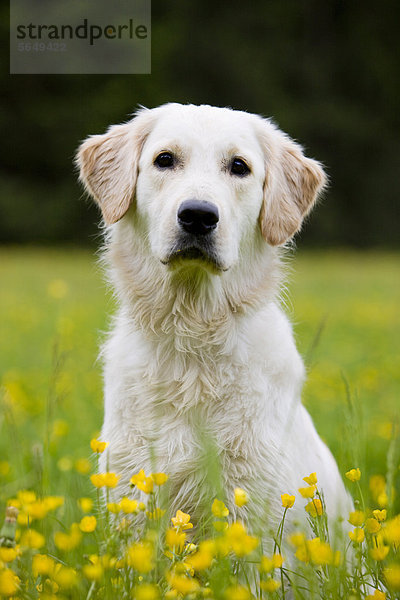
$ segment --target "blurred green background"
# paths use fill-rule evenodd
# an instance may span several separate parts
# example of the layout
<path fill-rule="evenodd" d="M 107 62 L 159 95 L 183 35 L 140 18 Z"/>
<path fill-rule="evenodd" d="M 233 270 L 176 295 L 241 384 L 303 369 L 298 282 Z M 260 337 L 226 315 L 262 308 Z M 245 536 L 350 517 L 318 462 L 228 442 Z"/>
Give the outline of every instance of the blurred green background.
<path fill-rule="evenodd" d="M 243 109 L 273 117 L 282 129 L 304 144 L 309 155 L 325 163 L 331 182 L 330 190 L 309 223 L 304 240 L 309 245 L 398 246 L 398 177 L 400 165 L 398 25 L 400 17 L 400 4 L 394 0 L 356 2 L 339 0 L 274 0 L 246 3 L 236 0 L 227 3 L 204 0 L 198 3 L 181 0 L 167 3 L 154 0 L 152 11 L 152 75 L 108 76 L 8 75 L 7 55 L 3 55 L 1 112 L 0 239 L 4 242 L 50 242 L 71 241 L 86 245 L 96 233 L 97 211 L 83 200 L 73 167 L 73 157 L 80 140 L 90 134 L 103 132 L 109 124 L 121 122 L 141 104 L 150 107 L 169 101 L 207 103 Z M 8 32 L 8 10 L 3 7 L 1 25 L 6 43 Z"/>

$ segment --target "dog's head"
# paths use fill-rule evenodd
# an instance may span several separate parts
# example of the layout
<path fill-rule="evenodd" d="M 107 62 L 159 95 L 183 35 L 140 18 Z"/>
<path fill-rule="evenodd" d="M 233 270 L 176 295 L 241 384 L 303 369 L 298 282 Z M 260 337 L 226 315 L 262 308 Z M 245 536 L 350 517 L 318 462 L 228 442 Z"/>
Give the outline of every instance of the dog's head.
<path fill-rule="evenodd" d="M 301 148 L 269 121 L 258 116 L 230 109 L 205 106 L 167 104 L 151 110 L 141 109 L 129 123 L 113 126 L 103 135 L 90 136 L 80 147 L 77 158 L 81 178 L 86 188 L 100 206 L 106 224 L 111 225 L 123 218 L 129 219 L 131 205 L 149 242 L 152 253 L 159 261 L 172 269 L 184 264 L 200 265 L 218 272 L 225 271 L 237 263 L 247 243 L 262 235 L 266 243 L 272 246 L 282 245 L 297 232 L 325 184 L 325 175 L 319 163 L 304 156 Z"/>

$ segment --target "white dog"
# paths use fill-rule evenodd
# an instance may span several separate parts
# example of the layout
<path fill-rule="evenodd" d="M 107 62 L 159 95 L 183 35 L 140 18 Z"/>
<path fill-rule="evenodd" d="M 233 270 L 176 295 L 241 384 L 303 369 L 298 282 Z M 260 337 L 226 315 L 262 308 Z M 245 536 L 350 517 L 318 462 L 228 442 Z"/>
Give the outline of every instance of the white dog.
<path fill-rule="evenodd" d="M 102 438 L 110 444 L 102 465 L 121 475 L 117 495 L 130 494 L 129 477 L 143 468 L 146 472 L 165 471 L 170 475 L 170 496 L 174 507 L 196 515 L 206 508 L 201 504 L 206 494 L 207 462 L 203 460 L 199 427 L 215 440 L 228 507 L 234 514 L 233 491 L 236 486 L 247 491 L 260 516 L 267 510 L 272 528 L 282 518 L 281 493 L 296 494 L 304 476 L 316 471 L 330 515 L 351 507 L 333 456 L 317 434 L 310 417 L 300 400 L 305 368 L 294 344 L 291 326 L 279 305 L 280 249 L 296 233 L 326 182 L 320 163 L 303 156 L 302 149 L 271 122 L 253 114 L 208 106 L 167 104 L 151 110 L 141 109 L 129 123 L 113 126 L 105 134 L 89 137 L 80 147 L 78 158 L 82 182 L 100 206 L 106 226 L 107 262 L 120 305 L 112 331 L 105 346 L 105 415 Z M 299 497 L 289 515 L 293 520 L 305 521 L 304 503 Z"/>

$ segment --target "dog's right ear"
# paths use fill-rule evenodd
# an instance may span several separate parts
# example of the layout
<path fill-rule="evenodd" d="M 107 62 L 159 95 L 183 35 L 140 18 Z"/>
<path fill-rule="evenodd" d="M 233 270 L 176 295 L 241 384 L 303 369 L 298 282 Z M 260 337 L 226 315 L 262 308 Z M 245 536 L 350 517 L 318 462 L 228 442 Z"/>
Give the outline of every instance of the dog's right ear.
<path fill-rule="evenodd" d="M 140 153 L 151 126 L 151 110 L 143 110 L 137 117 L 125 124 L 111 126 L 105 134 L 91 136 L 82 143 L 77 152 L 76 162 L 80 170 L 80 179 L 87 191 L 100 206 L 104 221 L 108 225 L 116 222 L 123 217 L 134 199 Z"/>

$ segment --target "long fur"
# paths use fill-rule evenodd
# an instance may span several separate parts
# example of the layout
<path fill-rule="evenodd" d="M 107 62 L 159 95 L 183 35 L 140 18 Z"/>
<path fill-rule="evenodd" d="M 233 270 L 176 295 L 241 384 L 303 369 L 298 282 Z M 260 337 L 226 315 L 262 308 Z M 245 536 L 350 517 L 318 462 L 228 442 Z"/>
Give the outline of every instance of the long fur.
<path fill-rule="evenodd" d="M 299 146 L 269 122 L 255 115 L 215 107 L 172 104 L 141 112 L 129 123 L 111 128 L 104 136 L 95 136 L 83 143 L 78 158 L 82 181 L 101 207 L 107 224 L 105 263 L 120 306 L 103 351 L 105 387 L 105 412 L 102 438 L 110 443 L 102 464 L 122 476 L 115 496 L 130 495 L 129 477 L 140 470 L 169 472 L 172 509 L 182 509 L 198 518 L 210 509 L 203 506 L 210 494 L 217 493 L 218 483 L 209 482 L 201 432 L 213 439 L 227 502 L 232 513 L 246 519 L 247 508 L 239 509 L 233 505 L 233 488 L 242 487 L 249 493 L 257 517 L 268 517 L 269 526 L 275 528 L 282 515 L 280 493 L 296 494 L 304 476 L 316 470 L 331 516 L 350 505 L 333 456 L 319 437 L 300 399 L 305 370 L 293 340 L 291 325 L 280 307 L 279 294 L 282 285 L 281 248 L 298 230 L 326 181 L 320 164 L 304 156 Z M 176 222 L 176 208 L 188 196 L 211 200 L 218 206 L 221 218 L 213 238 L 222 268 L 190 259 L 168 265 L 168 249 L 177 243 L 179 228 Z M 223 170 L 227 155 L 243 150 L 252 165 L 251 175 L 240 180 Z M 170 147 L 180 158 L 179 168 L 161 174 L 154 166 L 154 154 Z M 291 524 L 304 520 L 304 505 L 298 499 L 288 518 Z"/>

